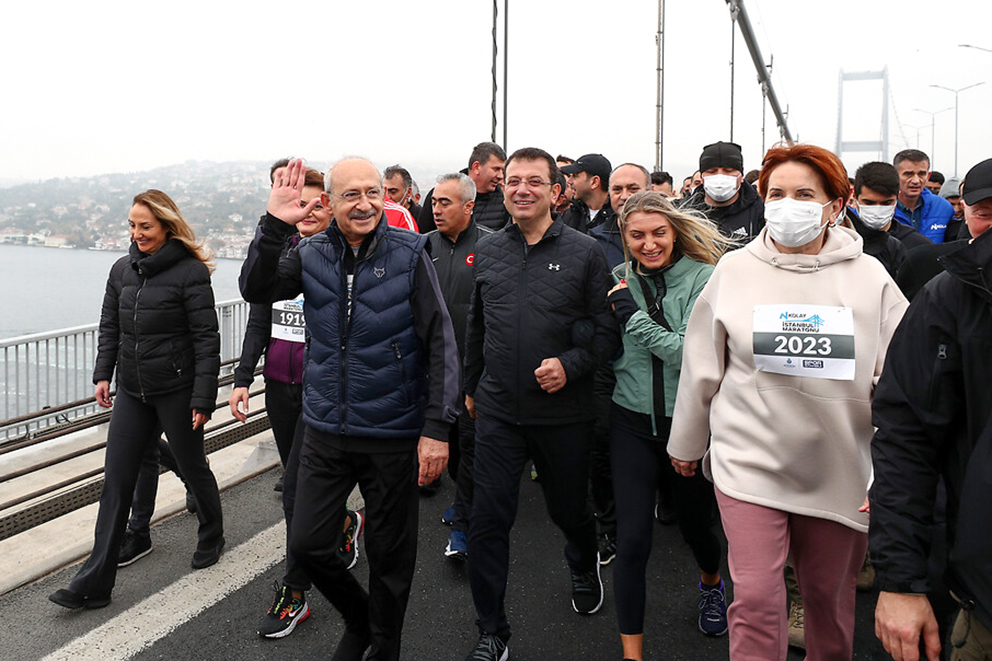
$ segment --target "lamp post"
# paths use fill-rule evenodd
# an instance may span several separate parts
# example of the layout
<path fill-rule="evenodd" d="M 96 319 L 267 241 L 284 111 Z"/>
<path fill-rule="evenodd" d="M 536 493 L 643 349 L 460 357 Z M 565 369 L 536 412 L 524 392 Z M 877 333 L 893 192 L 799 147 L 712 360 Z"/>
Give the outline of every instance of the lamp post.
<path fill-rule="evenodd" d="M 954 107 L 955 111 L 955 155 L 954 176 L 958 177 L 958 114 L 959 110 L 958 105 L 958 100 L 960 92 L 982 85 L 985 81 L 981 81 L 961 88 L 954 89 L 939 85 L 933 84 L 929 86 L 954 93 L 955 99 Z"/>
<path fill-rule="evenodd" d="M 904 125 L 907 128 L 914 129 L 916 132 L 916 143 L 915 147 L 918 151 L 920 148 L 920 133 L 921 129 L 928 128 L 928 127 L 932 128 L 932 124 L 928 125 L 920 126 Z"/>
<path fill-rule="evenodd" d="M 931 116 L 931 122 L 929 126 L 931 127 L 930 160 L 931 170 L 934 169 L 935 155 L 935 118 L 937 114 L 951 110 L 954 107 L 949 107 L 936 111 L 931 111 L 914 107 L 914 111 L 923 113 Z"/>

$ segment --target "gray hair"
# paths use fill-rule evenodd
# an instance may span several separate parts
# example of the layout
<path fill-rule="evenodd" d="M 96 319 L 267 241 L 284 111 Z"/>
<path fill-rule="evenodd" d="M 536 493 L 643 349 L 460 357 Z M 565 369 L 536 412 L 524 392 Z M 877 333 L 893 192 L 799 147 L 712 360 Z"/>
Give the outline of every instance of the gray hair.
<path fill-rule="evenodd" d="M 440 184 L 450 181 L 455 181 L 459 183 L 460 195 L 460 199 L 463 204 L 470 201 L 474 201 L 476 196 L 476 186 L 472 179 L 466 175 L 461 173 L 450 173 L 441 175 L 437 179 L 437 183 Z"/>
<path fill-rule="evenodd" d="M 378 176 L 378 180 L 382 182 L 382 176 L 380 171 L 371 160 L 361 156 L 345 156 L 331 165 L 324 176 L 324 188 L 325 192 L 330 193 L 332 192 L 332 178 L 333 170 L 339 165 L 346 161 L 350 161 L 354 160 L 363 161 L 367 163 L 374 168 Z"/>

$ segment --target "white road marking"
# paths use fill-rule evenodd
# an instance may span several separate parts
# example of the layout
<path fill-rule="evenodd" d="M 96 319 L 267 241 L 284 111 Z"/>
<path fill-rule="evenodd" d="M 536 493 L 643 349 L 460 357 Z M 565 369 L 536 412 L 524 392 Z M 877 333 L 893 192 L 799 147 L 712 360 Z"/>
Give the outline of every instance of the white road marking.
<path fill-rule="evenodd" d="M 108 659 L 128 659 L 168 634 L 219 600 L 243 586 L 284 558 L 285 552 L 285 525 L 281 522 L 261 532 L 242 544 L 222 554 L 220 561 L 212 567 L 192 572 L 161 591 L 149 597 L 91 631 L 45 657 L 42 661 L 104 661 Z"/>

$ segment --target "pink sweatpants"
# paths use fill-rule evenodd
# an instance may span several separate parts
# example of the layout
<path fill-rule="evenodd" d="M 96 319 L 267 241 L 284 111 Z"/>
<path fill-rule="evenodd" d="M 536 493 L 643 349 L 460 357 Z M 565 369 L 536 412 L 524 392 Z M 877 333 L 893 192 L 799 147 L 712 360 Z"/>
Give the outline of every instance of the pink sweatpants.
<path fill-rule="evenodd" d="M 783 569 L 790 550 L 803 599 L 807 661 L 850 661 L 853 652 L 856 582 L 867 548 L 867 535 L 835 522 L 786 512 L 733 499 L 717 489 L 716 493 L 728 545 L 728 562 L 733 582 L 733 600 L 728 610 L 731 661 L 784 661 L 787 656 L 787 609 Z"/>

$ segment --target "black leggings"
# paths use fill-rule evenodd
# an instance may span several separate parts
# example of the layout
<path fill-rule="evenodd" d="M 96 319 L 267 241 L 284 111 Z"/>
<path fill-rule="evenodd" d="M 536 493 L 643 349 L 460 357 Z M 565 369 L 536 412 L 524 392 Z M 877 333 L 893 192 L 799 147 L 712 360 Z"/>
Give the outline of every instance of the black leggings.
<path fill-rule="evenodd" d="M 671 418 L 657 418 L 657 435 L 652 434 L 650 416 L 633 412 L 614 404 L 612 414 L 612 435 L 611 454 L 614 491 L 616 503 L 618 552 L 614 570 L 615 593 L 619 630 L 623 635 L 637 635 L 643 632 L 646 568 L 652 545 L 657 487 L 662 471 L 666 472 L 671 483 L 680 531 L 702 571 L 711 574 L 718 573 L 722 551 L 720 542 L 712 529 L 711 520 L 715 498 L 713 486 L 699 471 L 690 479 L 674 473 L 667 452 L 667 441 L 671 425 Z"/>
<path fill-rule="evenodd" d="M 197 502 L 198 532 L 198 549 L 209 549 L 215 547 L 223 535 L 221 506 L 217 483 L 206 461 L 203 443 L 203 427 L 192 431 L 191 389 L 149 397 L 144 401 L 118 390 L 109 426 L 105 462 L 104 484 L 96 524 L 94 550 L 70 584 L 70 589 L 81 595 L 91 597 L 109 597 L 115 582 L 119 549 L 125 530 L 140 467 L 149 445 L 157 442 L 157 428 L 164 430 L 179 468 Z"/>

